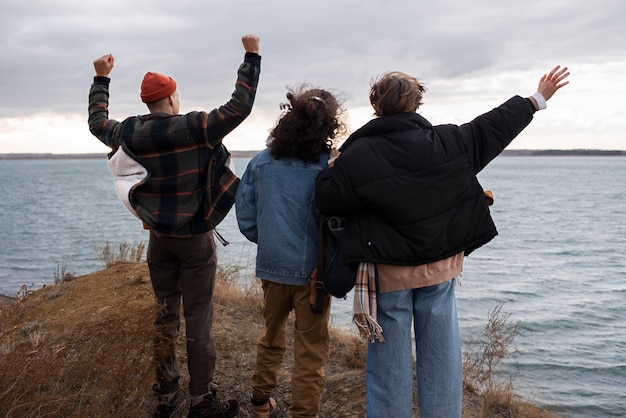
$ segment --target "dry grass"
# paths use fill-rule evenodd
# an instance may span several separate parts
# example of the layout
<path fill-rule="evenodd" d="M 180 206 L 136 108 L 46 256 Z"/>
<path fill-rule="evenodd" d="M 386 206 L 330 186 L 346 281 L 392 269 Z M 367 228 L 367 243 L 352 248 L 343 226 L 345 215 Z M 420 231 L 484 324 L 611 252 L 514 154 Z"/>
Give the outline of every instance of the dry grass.
<path fill-rule="evenodd" d="M 135 262 L 137 263 L 142 261 L 146 247 L 145 241 L 134 245 L 132 245 L 126 242 L 121 242 L 117 249 L 112 248 L 107 240 L 101 250 L 97 251 L 100 260 L 104 263 L 106 267 L 110 267 L 120 262 Z"/>
<path fill-rule="evenodd" d="M 152 319 L 156 308 L 145 263 L 134 263 L 117 260 L 112 267 L 35 291 L 24 288 L 12 304 L 0 304 L 0 417 L 12 418 L 47 417 L 146 417 L 154 406 L 155 400 L 150 389 L 153 381 L 152 350 Z M 234 271 L 230 268 L 219 272 L 216 285 L 214 329 L 218 353 L 216 376 L 220 398 L 236 398 L 242 403 L 240 417 L 249 417 L 249 382 L 254 364 L 256 341 L 263 327 L 260 312 L 263 308 L 260 287 L 255 280 L 243 289 L 232 282 Z M 326 367 L 326 386 L 320 418 L 365 417 L 365 389 L 364 370 L 366 346 L 358 337 L 332 330 L 331 358 Z M 509 384 L 499 384 L 495 384 L 466 391 L 463 417 L 552 417 L 556 416 L 517 400 Z M 278 400 L 279 417 L 286 416 L 291 400 L 290 381 L 293 351 L 289 345 L 274 397 Z M 184 350 L 184 325 L 177 346 L 181 367 L 183 387 L 188 383 Z M 292 340 L 294 322 L 290 320 L 288 338 Z M 64 286 L 60 293 L 57 286 Z"/>
<path fill-rule="evenodd" d="M 480 338 L 469 343 L 464 353 L 463 359 L 464 367 L 464 386 L 474 392 L 481 392 L 491 388 L 503 386 L 497 379 L 501 364 L 504 359 L 511 351 L 511 346 L 519 330 L 519 324 L 513 324 L 509 323 L 510 313 L 502 313 L 502 303 L 489 312 L 486 326 Z"/>
<path fill-rule="evenodd" d="M 482 334 L 479 338 L 469 342 L 465 348 L 463 355 L 464 385 L 464 416 L 471 417 L 494 418 L 512 418 L 521 417 L 552 418 L 557 416 L 547 411 L 543 411 L 526 402 L 522 402 L 515 394 L 512 376 L 501 375 L 501 365 L 506 356 L 513 352 L 512 344 L 519 331 L 520 324 L 510 322 L 510 314 L 502 311 L 503 304 L 499 304 L 488 313 L 487 322 Z"/>

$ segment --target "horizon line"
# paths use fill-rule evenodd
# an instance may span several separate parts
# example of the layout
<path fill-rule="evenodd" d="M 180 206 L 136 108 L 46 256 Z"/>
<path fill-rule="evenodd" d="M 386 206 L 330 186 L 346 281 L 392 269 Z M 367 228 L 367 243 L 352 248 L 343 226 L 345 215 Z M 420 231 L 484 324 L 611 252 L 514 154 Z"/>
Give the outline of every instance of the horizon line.
<path fill-rule="evenodd" d="M 611 150 L 581 148 L 567 149 L 551 149 L 504 149 L 500 155 L 507 156 L 549 156 L 567 155 L 578 156 L 626 156 L 626 150 L 619 150 L 615 149 Z M 15 159 L 43 159 L 48 158 L 52 159 L 73 158 L 106 158 L 108 152 L 76 153 L 56 153 L 44 152 L 40 153 L 34 152 L 26 153 L 0 153 L 0 160 Z M 262 150 L 231 150 L 230 152 L 233 157 L 252 157 Z"/>

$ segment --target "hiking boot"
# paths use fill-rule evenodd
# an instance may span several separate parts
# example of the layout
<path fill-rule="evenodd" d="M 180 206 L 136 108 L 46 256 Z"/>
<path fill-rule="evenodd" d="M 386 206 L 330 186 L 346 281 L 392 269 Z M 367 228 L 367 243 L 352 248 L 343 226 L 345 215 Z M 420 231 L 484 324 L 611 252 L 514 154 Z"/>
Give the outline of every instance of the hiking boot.
<path fill-rule="evenodd" d="M 239 403 L 235 400 L 230 400 L 225 402 L 221 402 L 214 397 L 210 392 L 197 404 L 190 407 L 187 418 L 231 418 L 236 416 L 239 411 Z"/>
<path fill-rule="evenodd" d="M 153 415 L 154 418 L 171 418 L 178 417 L 180 414 L 184 405 L 184 395 L 180 389 L 168 394 L 158 394 L 158 403 L 155 411 Z"/>
<path fill-rule="evenodd" d="M 258 400 L 253 397 L 251 400 L 251 406 L 252 418 L 274 418 L 277 414 L 276 400 L 268 396 L 262 400 Z"/>

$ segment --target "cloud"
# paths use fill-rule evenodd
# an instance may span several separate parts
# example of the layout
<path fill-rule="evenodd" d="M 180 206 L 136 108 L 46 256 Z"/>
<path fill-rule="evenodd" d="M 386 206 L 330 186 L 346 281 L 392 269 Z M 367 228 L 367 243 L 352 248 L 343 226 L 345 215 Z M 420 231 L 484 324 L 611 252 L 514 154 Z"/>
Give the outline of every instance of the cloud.
<path fill-rule="evenodd" d="M 626 64 L 626 24 L 626 4 L 620 0 L 600 0 L 594 3 L 577 0 L 510 2 L 479 0 L 470 3 L 459 0 L 442 0 L 426 4 L 407 0 L 390 2 L 345 0 L 305 2 L 286 0 L 239 0 L 235 2 L 203 2 L 180 0 L 175 6 L 162 0 L 129 2 L 113 0 L 99 7 L 76 0 L 59 0 L 53 6 L 42 0 L 6 2 L 0 6 L 0 92 L 0 118 L 25 121 L 24 132 L 29 132 L 41 115 L 55 115 L 61 120 L 86 118 L 87 91 L 93 75 L 93 59 L 112 52 L 116 59 L 111 88 L 111 116 L 118 118 L 147 111 L 138 98 L 140 80 L 147 70 L 170 73 L 178 81 L 183 111 L 212 108 L 227 101 L 233 89 L 236 69 L 244 56 L 239 37 L 248 32 L 261 36 L 262 73 L 257 99 L 251 120 L 232 134 L 263 138 L 279 114 L 278 104 L 285 99 L 286 87 L 304 82 L 340 92 L 350 108 L 366 108 L 370 79 L 385 71 L 400 70 L 419 77 L 429 88 L 424 112 L 437 117 L 476 115 L 514 94 L 530 94 L 540 74 L 558 63 L 572 68 L 571 84 L 560 95 L 579 98 L 586 103 L 575 103 L 570 99 L 550 107 L 544 118 L 557 120 L 563 115 L 577 115 L 591 103 L 595 104 L 584 117 L 559 126 L 565 135 L 576 136 L 582 145 L 595 145 L 597 140 L 585 136 L 590 124 L 603 127 L 603 136 L 617 138 L 612 118 L 626 111 L 622 98 L 626 88 L 614 81 Z M 590 97 L 576 94 L 590 86 L 579 81 L 583 79 L 594 87 Z M 6 152 L 6 139 L 0 131 L 0 152 Z M 252 130 L 267 125 L 259 134 L 244 132 L 247 125 Z M 613 140 L 607 146 L 625 149 L 624 144 Z"/>
<path fill-rule="evenodd" d="M 105 154 L 110 150 L 105 146 L 97 141 L 92 141 L 84 120 L 80 115 L 70 115 L 60 116 L 56 114 L 47 114 L 43 113 L 26 118 L 0 118 L 0 153 L 22 153 L 26 152 L 45 153 L 92 153 L 101 152 Z"/>

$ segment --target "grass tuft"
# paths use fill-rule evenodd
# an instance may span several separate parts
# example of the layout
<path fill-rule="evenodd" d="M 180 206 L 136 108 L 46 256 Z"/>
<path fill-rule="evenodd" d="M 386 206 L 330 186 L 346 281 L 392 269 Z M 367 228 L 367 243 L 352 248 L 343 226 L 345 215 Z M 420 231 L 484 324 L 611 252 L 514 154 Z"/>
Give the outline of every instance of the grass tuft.
<path fill-rule="evenodd" d="M 65 263 L 60 264 L 62 265 L 57 266 L 57 267 L 54 273 L 54 284 L 58 284 L 71 281 L 75 278 L 75 273 L 71 272 L 67 272 Z"/>
<path fill-rule="evenodd" d="M 145 250 L 146 252 L 146 245 L 143 241 L 133 245 L 122 241 L 117 249 L 112 248 L 108 241 L 107 241 L 101 251 L 98 250 L 99 258 L 104 264 L 106 268 L 111 267 L 116 264 L 125 262 L 138 263 L 143 261 Z"/>
<path fill-rule="evenodd" d="M 509 324 L 511 313 L 502 312 L 502 302 L 489 312 L 485 328 L 479 339 L 470 341 L 463 357 L 464 369 L 464 386 L 478 393 L 487 388 L 493 388 L 498 386 L 497 376 L 503 360 L 511 351 L 511 346 L 519 331 L 519 323 Z"/>

